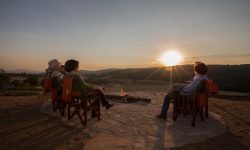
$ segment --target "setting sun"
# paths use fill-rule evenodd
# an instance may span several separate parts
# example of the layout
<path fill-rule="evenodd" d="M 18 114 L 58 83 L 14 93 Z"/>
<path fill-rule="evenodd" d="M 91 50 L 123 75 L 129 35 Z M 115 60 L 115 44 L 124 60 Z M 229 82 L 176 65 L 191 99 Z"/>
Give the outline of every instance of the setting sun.
<path fill-rule="evenodd" d="M 164 53 L 159 60 L 160 60 L 161 63 L 166 66 L 172 66 L 176 65 L 181 62 L 183 58 L 182 57 L 178 52 L 174 51 L 169 51 L 165 53 Z"/>

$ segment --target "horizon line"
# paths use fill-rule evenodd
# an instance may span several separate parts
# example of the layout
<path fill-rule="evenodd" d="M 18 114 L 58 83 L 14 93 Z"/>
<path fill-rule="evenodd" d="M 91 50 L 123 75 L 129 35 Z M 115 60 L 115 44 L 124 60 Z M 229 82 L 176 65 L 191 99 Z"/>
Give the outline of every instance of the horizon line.
<path fill-rule="evenodd" d="M 97 69 L 78 69 L 81 71 L 99 71 L 104 70 L 115 69 L 119 70 L 117 69 L 138 69 L 155 68 L 159 68 L 170 67 L 168 66 L 151 66 L 149 67 L 126 67 L 114 68 L 110 67 Z M 2 69 L 6 72 L 4 73 L 35 73 L 35 74 L 39 73 L 43 73 L 46 71 L 44 70 L 45 71 L 40 70 L 36 70 L 22 69 L 23 68 L 19 69 L 15 69 L 7 70 L 3 68 L 1 68 L 0 69 Z M 209 66 L 215 65 L 222 66 L 224 65 L 225 66 L 234 66 L 239 65 L 237 66 L 244 65 L 250 65 L 250 63 L 248 64 L 205 64 Z M 177 66 L 181 66 L 190 65 L 194 65 L 190 63 L 191 64 L 184 64 L 174 65 Z"/>

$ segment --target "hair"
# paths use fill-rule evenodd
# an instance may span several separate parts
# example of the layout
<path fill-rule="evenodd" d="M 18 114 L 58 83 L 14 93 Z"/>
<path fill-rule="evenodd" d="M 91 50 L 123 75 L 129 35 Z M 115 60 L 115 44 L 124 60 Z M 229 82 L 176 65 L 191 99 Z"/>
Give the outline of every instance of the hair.
<path fill-rule="evenodd" d="M 199 74 L 204 75 L 206 75 L 208 71 L 208 69 L 206 65 L 207 64 L 205 64 L 201 62 L 195 62 L 194 66 L 194 70 Z"/>
<path fill-rule="evenodd" d="M 66 61 L 64 67 L 65 65 L 65 70 L 68 72 L 70 72 L 74 70 L 79 66 L 79 62 L 77 60 L 71 59 Z"/>

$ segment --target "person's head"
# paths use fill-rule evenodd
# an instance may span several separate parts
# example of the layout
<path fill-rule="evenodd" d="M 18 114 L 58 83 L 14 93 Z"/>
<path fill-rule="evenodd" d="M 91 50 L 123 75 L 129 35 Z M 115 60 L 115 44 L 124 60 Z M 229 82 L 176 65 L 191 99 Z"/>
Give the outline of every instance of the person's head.
<path fill-rule="evenodd" d="M 75 71 L 79 71 L 79 62 L 75 60 L 71 59 L 69 61 L 68 59 L 65 63 L 65 70 L 68 72 Z"/>
<path fill-rule="evenodd" d="M 206 75 L 208 70 L 207 66 L 203 63 L 201 62 L 195 62 L 194 67 L 195 74 L 196 73 L 202 75 Z"/>
<path fill-rule="evenodd" d="M 57 59 L 53 59 L 49 61 L 48 64 L 49 65 L 48 70 L 51 71 L 60 71 L 61 69 L 60 63 Z"/>
<path fill-rule="evenodd" d="M 67 74 L 66 70 L 65 69 L 65 65 L 60 65 L 61 71 L 63 74 Z"/>

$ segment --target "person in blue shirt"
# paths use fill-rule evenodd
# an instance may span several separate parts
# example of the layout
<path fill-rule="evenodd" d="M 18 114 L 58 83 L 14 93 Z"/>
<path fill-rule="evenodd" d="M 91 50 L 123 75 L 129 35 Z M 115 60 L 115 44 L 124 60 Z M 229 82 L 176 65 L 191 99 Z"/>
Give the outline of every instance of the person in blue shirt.
<path fill-rule="evenodd" d="M 207 74 L 208 69 L 206 65 L 204 63 L 200 62 L 196 62 L 194 65 L 194 71 L 195 75 L 188 85 L 185 86 L 178 89 L 173 90 L 169 91 L 167 95 L 165 96 L 161 111 L 161 113 L 155 117 L 162 119 L 167 119 L 167 112 L 169 108 L 170 102 L 170 101 L 172 98 L 173 92 L 177 90 L 178 91 L 180 95 L 190 95 L 196 92 L 197 91 L 202 80 L 206 80 L 208 79 Z"/>

